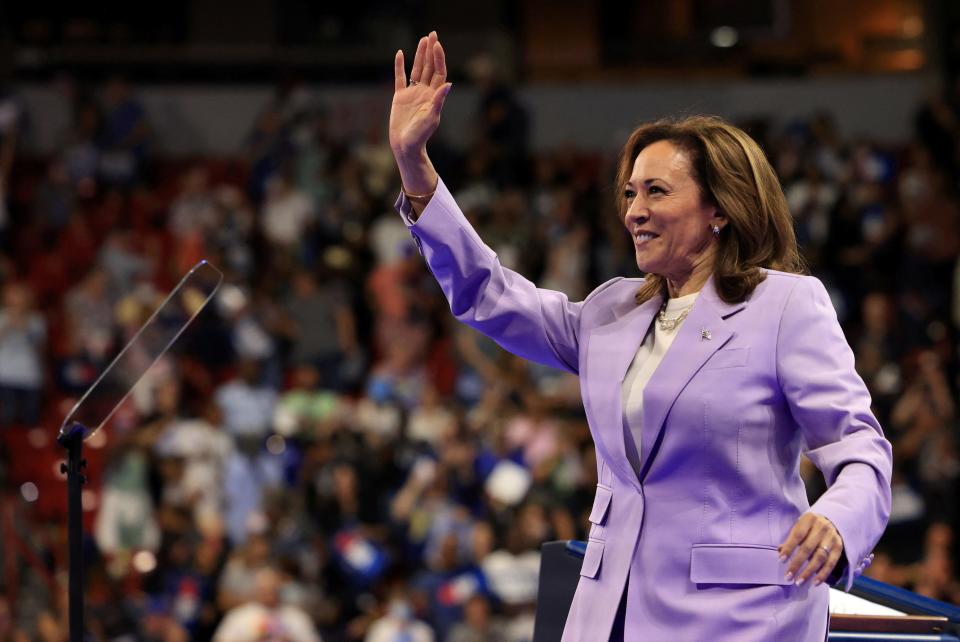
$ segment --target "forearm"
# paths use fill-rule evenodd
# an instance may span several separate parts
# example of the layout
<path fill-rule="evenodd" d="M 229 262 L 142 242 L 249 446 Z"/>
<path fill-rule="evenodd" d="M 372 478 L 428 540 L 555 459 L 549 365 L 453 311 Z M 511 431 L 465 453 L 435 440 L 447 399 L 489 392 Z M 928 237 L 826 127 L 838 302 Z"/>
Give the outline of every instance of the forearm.
<path fill-rule="evenodd" d="M 406 522 L 409 518 L 415 505 L 420 498 L 422 493 L 422 489 L 419 484 L 407 482 L 401 489 L 391 502 L 390 509 L 391 518 L 397 521 Z"/>
<path fill-rule="evenodd" d="M 411 221 L 411 199 L 400 198 L 397 203 L 397 209 L 409 227 L 431 271 L 441 288 L 455 317 L 491 338 L 509 352 L 530 360 L 576 373 L 578 365 L 578 328 L 581 303 L 571 303 L 563 293 L 539 288 L 520 274 L 503 267 L 492 249 L 485 244 L 469 223 L 443 183 L 439 180 L 436 193 L 417 222 Z"/>
<path fill-rule="evenodd" d="M 393 149 L 394 154 L 400 174 L 404 192 L 408 195 L 414 214 L 414 218 L 418 218 L 437 188 L 439 177 L 424 147 L 413 150 Z"/>
<path fill-rule="evenodd" d="M 873 467 L 862 462 L 853 462 L 843 467 L 834 483 L 811 507 L 811 511 L 827 518 L 839 532 L 844 544 L 843 558 L 847 565 L 838 565 L 839 569 L 832 581 L 842 580 L 839 587 L 847 591 L 853 581 L 871 562 L 870 552 L 886 525 L 889 516 L 891 500 L 888 480 Z"/>
<path fill-rule="evenodd" d="M 486 357 L 477 346 L 472 336 L 467 333 L 474 332 L 470 329 L 465 328 L 457 333 L 456 344 L 460 355 L 464 362 L 479 373 L 483 378 L 489 382 L 496 382 L 500 377 L 500 372 L 494 361 Z"/>

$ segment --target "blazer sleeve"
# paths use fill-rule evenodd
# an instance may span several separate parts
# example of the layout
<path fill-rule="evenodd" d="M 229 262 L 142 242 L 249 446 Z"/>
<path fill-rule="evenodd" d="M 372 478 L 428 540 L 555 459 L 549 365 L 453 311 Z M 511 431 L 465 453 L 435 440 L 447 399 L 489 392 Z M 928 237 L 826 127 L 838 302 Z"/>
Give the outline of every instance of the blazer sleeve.
<path fill-rule="evenodd" d="M 829 519 L 837 528 L 843 540 L 844 554 L 832 578 L 837 586 L 849 591 L 854 580 L 872 561 L 871 550 L 879 539 L 888 521 L 891 505 L 892 448 L 871 410 L 871 397 L 863 381 L 855 370 L 854 355 L 844 336 L 828 294 L 822 283 L 814 277 L 798 278 L 787 300 L 781 320 L 777 344 L 777 370 L 781 388 L 806 444 L 808 457 L 824 474 L 828 488 L 809 510 Z"/>
<path fill-rule="evenodd" d="M 573 303 L 562 293 L 537 287 L 521 275 L 502 266 L 493 250 L 485 245 L 462 213 L 441 179 L 434 195 L 417 220 L 413 220 L 409 202 L 401 193 L 396 206 L 448 301 L 452 312 L 456 318 L 490 337 L 506 350 L 530 360 L 578 374 L 580 314 L 585 302 Z"/>

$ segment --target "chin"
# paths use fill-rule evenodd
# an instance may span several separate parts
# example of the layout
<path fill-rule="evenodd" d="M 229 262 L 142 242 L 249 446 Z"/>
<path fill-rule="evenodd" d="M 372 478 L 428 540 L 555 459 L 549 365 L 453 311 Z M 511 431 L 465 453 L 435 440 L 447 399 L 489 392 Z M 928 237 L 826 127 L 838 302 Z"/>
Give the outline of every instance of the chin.
<path fill-rule="evenodd" d="M 636 264 L 638 268 L 641 272 L 645 274 L 650 273 L 658 274 L 656 263 L 647 259 L 636 256 Z"/>

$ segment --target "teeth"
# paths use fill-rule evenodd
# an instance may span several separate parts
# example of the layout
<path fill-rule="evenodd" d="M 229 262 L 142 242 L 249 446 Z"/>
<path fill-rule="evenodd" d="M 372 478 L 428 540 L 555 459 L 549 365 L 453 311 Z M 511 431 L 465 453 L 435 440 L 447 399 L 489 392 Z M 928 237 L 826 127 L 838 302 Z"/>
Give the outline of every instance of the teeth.
<path fill-rule="evenodd" d="M 650 233 L 640 233 L 638 234 L 637 235 L 637 239 L 641 241 L 648 240 L 654 238 L 655 235 L 654 235 Z"/>

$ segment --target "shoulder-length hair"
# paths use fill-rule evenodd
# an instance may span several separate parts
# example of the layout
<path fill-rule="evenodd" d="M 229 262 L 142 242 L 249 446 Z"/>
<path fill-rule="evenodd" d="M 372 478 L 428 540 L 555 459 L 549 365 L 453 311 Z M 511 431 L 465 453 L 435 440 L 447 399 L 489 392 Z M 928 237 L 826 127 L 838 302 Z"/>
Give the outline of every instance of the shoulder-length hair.
<path fill-rule="evenodd" d="M 743 301 L 765 277 L 764 268 L 796 273 L 805 273 L 805 265 L 798 249 L 792 219 L 779 179 L 758 144 L 742 130 L 714 116 L 693 116 L 676 120 L 666 119 L 642 125 L 631 134 L 621 153 L 617 172 L 618 210 L 622 221 L 628 209 L 623 189 L 630 178 L 636 158 L 643 149 L 654 142 L 666 140 L 683 149 L 690 160 L 693 176 L 703 198 L 726 216 L 727 222 L 719 235 L 713 275 L 714 285 L 720 298 L 729 303 Z M 648 273 L 635 298 L 641 303 L 666 290 L 666 282 L 662 275 Z"/>

